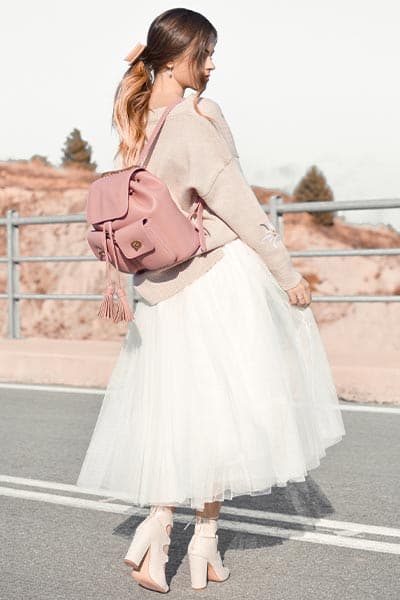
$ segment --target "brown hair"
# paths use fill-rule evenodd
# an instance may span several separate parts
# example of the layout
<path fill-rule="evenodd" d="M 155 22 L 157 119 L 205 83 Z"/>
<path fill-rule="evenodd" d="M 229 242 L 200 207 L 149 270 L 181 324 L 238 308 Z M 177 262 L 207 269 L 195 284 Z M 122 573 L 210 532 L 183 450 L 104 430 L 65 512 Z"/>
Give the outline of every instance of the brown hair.
<path fill-rule="evenodd" d="M 155 76 L 170 60 L 174 60 L 183 53 L 188 52 L 189 68 L 192 75 L 197 93 L 194 98 L 195 111 L 209 120 L 214 120 L 198 110 L 199 97 L 205 88 L 207 79 L 204 74 L 204 66 L 208 44 L 217 42 L 217 32 L 213 25 L 200 13 L 184 8 L 173 8 L 162 13 L 153 20 L 148 31 L 146 47 L 136 60 L 132 62 L 119 83 L 115 93 L 112 120 L 112 127 L 116 128 L 119 134 L 120 140 L 114 159 L 121 153 L 125 166 L 134 165 L 144 144 L 148 113 L 153 81 L 152 70 Z"/>

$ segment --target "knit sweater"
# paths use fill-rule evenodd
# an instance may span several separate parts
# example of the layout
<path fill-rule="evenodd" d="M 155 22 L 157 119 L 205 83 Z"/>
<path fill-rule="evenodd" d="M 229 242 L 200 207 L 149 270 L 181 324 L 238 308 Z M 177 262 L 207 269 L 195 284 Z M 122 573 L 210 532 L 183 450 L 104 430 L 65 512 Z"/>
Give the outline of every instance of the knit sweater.
<path fill-rule="evenodd" d="M 172 296 L 197 279 L 224 257 L 223 246 L 238 237 L 256 252 L 284 290 L 290 289 L 298 284 L 302 276 L 293 266 L 290 255 L 281 238 L 253 192 L 242 171 L 237 150 L 232 133 L 218 103 L 210 98 L 200 97 L 198 109 L 214 119 L 214 124 L 196 112 L 193 102 L 195 92 L 174 107 L 167 117 L 146 166 L 149 171 L 164 181 L 178 206 L 188 217 L 200 195 L 203 200 L 203 223 L 207 252 L 203 252 L 200 246 L 193 257 L 172 267 L 133 274 L 133 284 L 138 295 L 149 304 L 154 305 Z M 166 106 L 149 110 L 146 128 L 147 141 Z M 127 167 L 118 156 L 114 164 L 115 168 Z"/>

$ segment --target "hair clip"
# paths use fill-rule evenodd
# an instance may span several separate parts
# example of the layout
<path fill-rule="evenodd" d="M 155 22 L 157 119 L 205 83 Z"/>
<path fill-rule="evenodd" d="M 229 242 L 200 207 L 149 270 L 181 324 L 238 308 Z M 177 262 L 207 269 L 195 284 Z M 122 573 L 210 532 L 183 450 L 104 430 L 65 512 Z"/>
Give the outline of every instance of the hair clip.
<path fill-rule="evenodd" d="M 130 63 L 134 62 L 143 51 L 146 47 L 146 45 L 139 42 L 135 45 L 135 46 L 130 52 L 124 59 L 126 61 L 130 62 Z"/>

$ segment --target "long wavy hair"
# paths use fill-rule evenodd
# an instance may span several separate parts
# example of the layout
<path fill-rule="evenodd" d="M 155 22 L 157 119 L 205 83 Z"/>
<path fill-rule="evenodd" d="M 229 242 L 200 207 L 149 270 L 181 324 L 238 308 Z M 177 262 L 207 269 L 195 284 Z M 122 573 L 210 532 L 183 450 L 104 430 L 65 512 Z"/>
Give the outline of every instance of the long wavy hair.
<path fill-rule="evenodd" d="M 197 93 L 194 98 L 194 106 L 197 113 L 212 121 L 211 117 L 202 113 L 198 107 L 199 98 L 206 87 L 207 79 L 204 73 L 204 65 L 207 55 L 207 49 L 210 42 L 217 43 L 217 32 L 214 26 L 200 13 L 184 8 L 173 8 L 162 13 L 153 20 L 148 31 L 146 47 L 136 60 L 132 62 L 124 74 L 115 92 L 112 118 L 112 126 L 117 129 L 120 141 L 114 157 L 121 156 L 125 167 L 134 165 L 146 140 L 145 134 L 148 117 L 149 103 L 155 76 L 168 62 L 177 58 L 183 53 L 188 52 L 188 65 Z"/>

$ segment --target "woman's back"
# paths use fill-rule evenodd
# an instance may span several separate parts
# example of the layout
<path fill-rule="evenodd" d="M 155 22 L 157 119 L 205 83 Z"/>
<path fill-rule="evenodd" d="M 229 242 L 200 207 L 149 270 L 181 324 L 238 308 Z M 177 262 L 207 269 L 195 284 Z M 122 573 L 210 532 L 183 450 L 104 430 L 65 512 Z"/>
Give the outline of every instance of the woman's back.
<path fill-rule="evenodd" d="M 142 272 L 134 275 L 134 285 L 139 294 L 150 304 L 155 304 L 175 294 L 209 270 L 223 255 L 221 247 L 239 237 L 257 253 L 285 289 L 295 286 L 302 276 L 294 269 L 288 252 L 245 178 L 240 166 L 238 153 L 231 130 L 218 103 L 209 98 L 201 97 L 199 101 L 199 110 L 212 118 L 213 122 L 198 114 L 193 103 L 195 94 L 190 94 L 169 113 L 148 161 L 146 167 L 165 182 L 174 200 L 182 211 L 189 215 L 199 196 L 203 199 L 203 221 L 207 250 L 206 254 L 199 248 L 194 258 L 164 270 Z M 160 107 L 148 112 L 146 135 L 148 139 L 166 107 Z M 267 229 L 275 236 L 272 244 L 266 235 Z M 116 168 L 127 165 L 115 164 Z"/>

